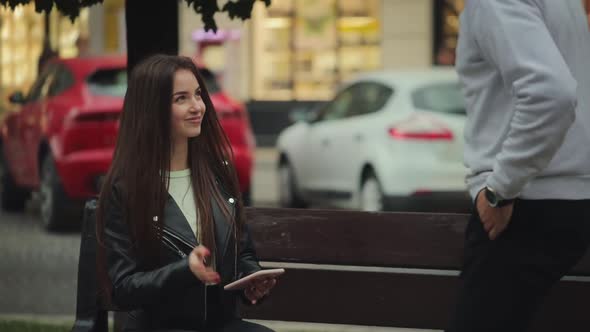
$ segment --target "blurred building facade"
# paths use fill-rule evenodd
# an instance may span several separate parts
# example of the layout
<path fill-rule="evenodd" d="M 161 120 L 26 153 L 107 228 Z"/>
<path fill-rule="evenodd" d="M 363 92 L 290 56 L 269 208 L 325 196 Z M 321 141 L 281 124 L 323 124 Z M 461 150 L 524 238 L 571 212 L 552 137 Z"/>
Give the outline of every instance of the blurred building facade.
<path fill-rule="evenodd" d="M 295 108 L 304 108 L 332 98 L 338 86 L 358 73 L 399 68 L 409 68 L 454 65 L 459 26 L 459 16 L 465 6 L 463 0 L 273 0 L 269 9 L 257 0 L 251 19 L 244 23 L 230 20 L 222 15 L 215 16 L 221 32 L 215 34 L 202 31 L 203 25 L 192 9 L 181 5 L 180 16 L 180 50 L 182 54 L 197 56 L 220 77 L 223 86 L 234 96 L 247 102 L 256 135 L 261 145 L 272 145 L 278 132 L 289 124 L 288 112 Z M 589 4 L 590 0 L 579 0 Z"/>
<path fill-rule="evenodd" d="M 221 84 L 232 96 L 246 102 L 253 121 L 254 129 L 262 145 L 272 144 L 273 137 L 289 123 L 288 111 L 331 99 L 340 84 L 362 72 L 402 68 L 412 68 L 454 64 L 460 14 L 464 6 L 464 0 L 273 0 L 269 9 L 257 0 L 250 21 L 230 20 L 224 13 L 215 16 L 219 29 L 218 33 L 205 32 L 200 17 L 183 1 L 179 1 L 179 46 L 181 54 L 195 57 L 217 74 Z M 125 13 L 125 0 L 104 0 L 103 4 L 84 9 L 79 18 L 73 23 L 53 10 L 46 23 L 43 15 L 35 13 L 34 5 L 20 6 L 14 11 L 0 6 L 0 96 L 4 102 L 8 94 L 15 90 L 26 90 L 37 76 L 39 55 L 46 35 L 51 46 L 60 56 L 95 55 L 126 52 Z M 584 2 L 590 11 L 590 0 L 579 0 Z"/>
<path fill-rule="evenodd" d="M 435 0 L 272 0 L 271 6 L 266 9 L 262 2 L 257 1 L 250 20 L 245 22 L 229 20 L 224 14 L 215 17 L 220 29 L 217 34 L 205 33 L 200 19 L 191 9 L 181 3 L 180 18 L 180 53 L 198 57 L 207 66 L 218 74 L 225 89 L 232 95 L 247 102 L 258 142 L 262 145 L 271 145 L 276 134 L 289 123 L 288 111 L 294 108 L 303 107 L 331 99 L 340 85 L 356 75 L 363 72 L 395 68 L 425 67 L 432 66 L 434 62 Z"/>
<path fill-rule="evenodd" d="M 181 54 L 200 55 L 206 65 L 219 72 L 224 79 L 224 85 L 234 95 L 244 100 L 263 101 L 310 101 L 330 99 L 339 85 L 359 73 L 389 68 L 430 66 L 433 62 L 433 0 L 274 0 L 268 9 L 260 1 L 255 5 L 251 20 L 245 22 L 231 21 L 221 15 L 215 16 L 221 31 L 216 35 L 203 33 L 202 24 L 190 8 L 181 5 Z"/>
<path fill-rule="evenodd" d="M 84 40 L 88 40 L 88 9 L 82 10 L 79 18 L 74 22 L 60 14 L 56 10 L 52 10 L 50 15 L 46 18 L 44 14 L 35 13 L 34 4 L 16 6 L 14 11 L 6 7 L 0 6 L 0 108 L 5 108 L 8 95 L 15 91 L 27 91 L 36 78 L 39 70 L 40 57 L 44 49 L 45 42 L 50 49 L 46 49 L 46 54 L 56 54 L 63 57 L 73 57 L 78 55 Z"/>
<path fill-rule="evenodd" d="M 256 2 L 251 21 L 232 21 L 221 15 L 215 16 L 221 31 L 217 34 L 203 33 L 201 21 L 190 8 L 181 5 L 180 36 L 181 53 L 189 55 L 199 55 L 205 63 L 225 78 L 224 85 L 234 95 L 243 100 L 260 101 L 305 101 L 330 99 L 339 85 L 360 72 L 400 68 L 425 67 L 437 65 L 450 66 L 454 65 L 459 26 L 459 16 L 464 7 L 464 0 L 274 0 L 268 9 L 260 2 Z M 589 5 L 590 0 L 579 0 Z"/>

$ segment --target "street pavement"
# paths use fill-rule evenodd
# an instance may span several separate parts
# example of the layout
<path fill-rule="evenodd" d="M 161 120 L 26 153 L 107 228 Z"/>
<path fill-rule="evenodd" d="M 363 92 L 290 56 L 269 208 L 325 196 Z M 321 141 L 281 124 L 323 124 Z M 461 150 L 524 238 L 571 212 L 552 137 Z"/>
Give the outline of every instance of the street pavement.
<path fill-rule="evenodd" d="M 10 213 L 0 212 L 0 319 L 37 319 L 45 321 L 59 321 L 72 322 L 75 312 L 77 280 L 77 270 L 80 241 L 79 231 L 72 231 L 61 233 L 47 233 L 42 227 L 39 219 L 37 204 L 32 199 L 24 213 Z M 276 206 L 277 198 L 276 152 L 272 149 L 258 149 L 253 180 L 253 201 L 256 206 Z M 280 332 L 374 332 L 417 331 L 402 329 L 388 329 L 368 327 L 265 321 L 264 324 Z"/>

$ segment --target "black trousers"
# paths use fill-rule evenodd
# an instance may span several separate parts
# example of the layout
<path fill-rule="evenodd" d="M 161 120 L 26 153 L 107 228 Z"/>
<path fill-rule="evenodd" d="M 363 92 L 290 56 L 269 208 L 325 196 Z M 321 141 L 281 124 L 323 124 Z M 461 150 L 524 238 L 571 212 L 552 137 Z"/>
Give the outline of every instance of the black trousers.
<path fill-rule="evenodd" d="M 466 230 L 465 239 L 464 265 L 461 276 L 462 284 L 456 308 L 447 332 L 494 332 L 527 331 L 536 310 L 553 285 L 573 267 L 585 253 L 590 243 L 590 200 L 516 200 L 510 226 L 494 241 L 489 240 L 477 212 L 473 213 Z"/>

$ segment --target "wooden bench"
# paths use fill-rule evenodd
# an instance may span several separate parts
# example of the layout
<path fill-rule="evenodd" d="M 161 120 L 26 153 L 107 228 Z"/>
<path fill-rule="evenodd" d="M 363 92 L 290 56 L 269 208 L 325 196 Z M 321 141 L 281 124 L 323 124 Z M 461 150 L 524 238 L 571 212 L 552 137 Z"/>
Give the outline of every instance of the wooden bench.
<path fill-rule="evenodd" d="M 289 270 L 280 279 L 271 296 L 259 306 L 242 308 L 243 317 L 253 319 L 310 322 L 433 329 L 444 329 L 452 311 L 459 283 L 458 271 L 461 264 L 463 233 L 469 216 L 458 214 L 389 213 L 370 213 L 351 211 L 300 210 L 248 208 L 247 217 L 262 265 L 266 267 L 284 267 Z M 533 331 L 576 331 L 590 327 L 590 257 L 588 253 L 574 270 L 555 287 L 536 318 Z M 73 331 L 107 331 L 100 329 L 87 329 L 91 321 L 96 326 L 106 323 L 106 311 L 114 309 L 100 304 L 99 299 L 78 298 L 76 326 Z M 88 262 L 95 263 L 90 248 L 94 239 L 94 223 L 87 207 L 82 237 L 80 260 L 79 287 L 96 287 L 96 277 L 88 274 L 90 268 L 82 269 Z"/>

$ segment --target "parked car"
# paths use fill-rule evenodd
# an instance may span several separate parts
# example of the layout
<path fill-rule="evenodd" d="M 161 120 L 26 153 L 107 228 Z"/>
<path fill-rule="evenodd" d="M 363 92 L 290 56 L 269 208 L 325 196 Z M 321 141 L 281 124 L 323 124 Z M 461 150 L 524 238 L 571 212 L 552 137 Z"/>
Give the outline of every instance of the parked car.
<path fill-rule="evenodd" d="M 304 207 L 310 204 L 327 205 L 368 211 L 395 210 L 415 211 L 465 209 L 469 206 L 464 179 L 467 171 L 462 162 L 463 138 L 463 128 L 466 117 L 463 98 L 460 92 L 458 78 L 453 70 L 440 68 L 420 71 L 394 71 L 366 74 L 345 85 L 332 100 L 313 111 L 306 118 L 297 113 L 291 117 L 302 120 L 285 129 L 280 135 L 277 143 L 280 159 L 278 163 L 280 203 L 286 207 Z"/>
<path fill-rule="evenodd" d="M 0 123 L 0 205 L 7 210 L 21 210 L 32 191 L 39 191 L 41 216 L 44 226 L 50 230 L 59 229 L 81 215 L 83 200 L 97 194 L 98 182 L 107 171 L 111 162 L 118 129 L 118 122 L 127 86 L 126 57 L 97 57 L 93 58 L 55 59 L 48 63 L 26 96 L 20 91 L 9 96 L 14 109 L 6 113 Z M 200 68 L 205 80 L 222 125 L 229 137 L 232 146 L 240 184 L 247 200 L 249 196 L 253 159 L 254 140 L 248 116 L 244 106 L 227 95 L 218 85 L 213 74 L 205 68 Z"/>

